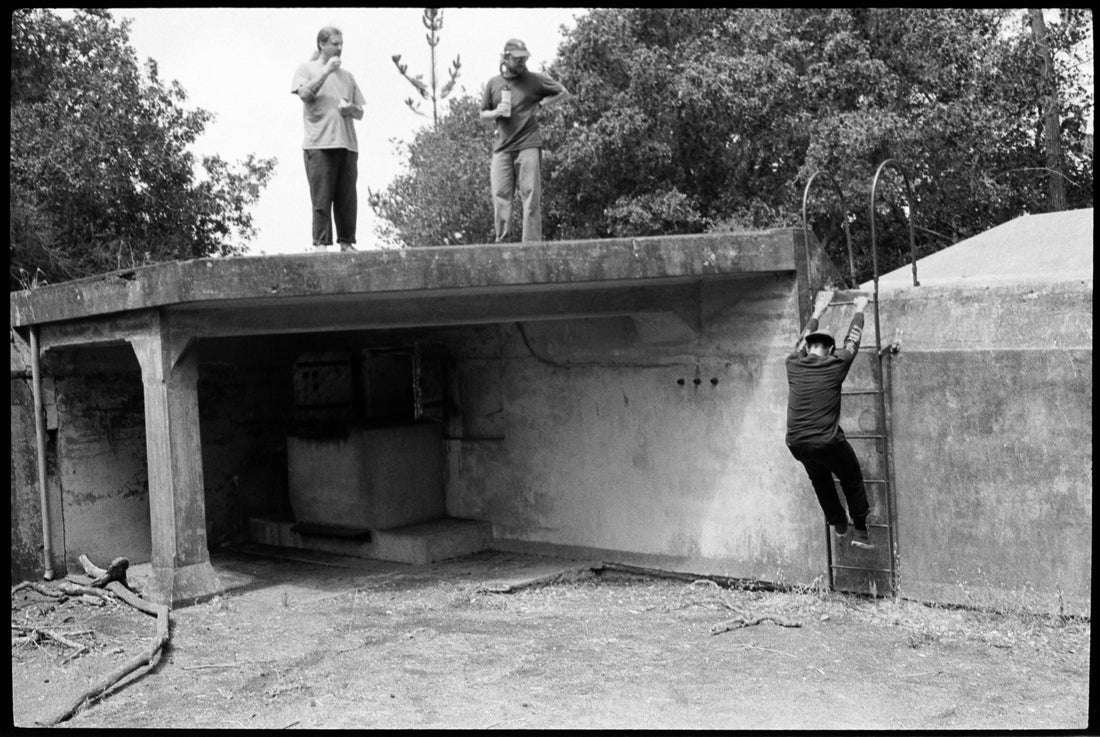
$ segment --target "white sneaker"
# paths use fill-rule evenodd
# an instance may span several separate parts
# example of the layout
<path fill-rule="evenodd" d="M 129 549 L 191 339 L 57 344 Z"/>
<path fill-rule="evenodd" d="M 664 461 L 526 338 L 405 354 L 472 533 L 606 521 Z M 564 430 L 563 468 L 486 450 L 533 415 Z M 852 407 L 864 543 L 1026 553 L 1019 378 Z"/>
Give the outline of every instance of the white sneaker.
<path fill-rule="evenodd" d="M 865 529 L 863 530 L 855 529 L 851 542 L 851 545 L 862 549 L 874 549 L 875 545 L 870 540 L 868 531 Z"/>

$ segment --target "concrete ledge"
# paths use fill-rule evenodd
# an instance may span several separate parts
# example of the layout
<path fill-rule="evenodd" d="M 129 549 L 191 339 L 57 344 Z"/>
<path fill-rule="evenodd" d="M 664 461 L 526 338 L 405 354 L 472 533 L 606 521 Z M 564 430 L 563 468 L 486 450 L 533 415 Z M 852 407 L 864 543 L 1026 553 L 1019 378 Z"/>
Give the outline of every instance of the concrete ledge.
<path fill-rule="evenodd" d="M 792 228 L 746 233 L 727 233 L 550 242 L 391 249 L 350 253 L 221 258 L 167 262 L 10 294 L 10 324 L 15 327 L 137 310 L 209 302 L 238 305 L 241 301 L 368 294 L 482 290 L 510 287 L 557 286 L 732 276 L 747 273 L 795 271 L 797 250 L 801 250 L 801 231 Z"/>
<path fill-rule="evenodd" d="M 335 537 L 303 536 L 292 530 L 293 522 L 289 521 L 254 518 L 250 520 L 249 538 L 251 542 L 277 547 L 300 549 L 348 556 L 414 564 L 424 564 L 480 552 L 489 548 L 492 534 L 490 523 L 473 520 L 444 519 L 381 531 L 372 531 L 370 541 L 359 541 Z"/>

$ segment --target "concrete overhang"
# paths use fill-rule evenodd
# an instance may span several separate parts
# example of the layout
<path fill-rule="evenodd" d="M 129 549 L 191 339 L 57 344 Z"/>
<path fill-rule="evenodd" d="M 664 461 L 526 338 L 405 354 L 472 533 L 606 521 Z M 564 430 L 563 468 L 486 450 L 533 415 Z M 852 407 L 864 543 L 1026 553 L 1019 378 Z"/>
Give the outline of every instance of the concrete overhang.
<path fill-rule="evenodd" d="M 628 315 L 659 312 L 674 314 L 697 330 L 699 283 L 706 281 L 730 281 L 772 273 L 805 272 L 805 253 L 800 228 L 757 232 L 401 249 L 344 253 L 202 259 L 162 263 L 10 294 L 10 320 L 12 328 L 49 325 L 43 346 L 107 341 L 110 334 L 152 315 L 171 321 L 174 330 L 195 338 L 311 331 L 435 326 L 605 315 Z"/>

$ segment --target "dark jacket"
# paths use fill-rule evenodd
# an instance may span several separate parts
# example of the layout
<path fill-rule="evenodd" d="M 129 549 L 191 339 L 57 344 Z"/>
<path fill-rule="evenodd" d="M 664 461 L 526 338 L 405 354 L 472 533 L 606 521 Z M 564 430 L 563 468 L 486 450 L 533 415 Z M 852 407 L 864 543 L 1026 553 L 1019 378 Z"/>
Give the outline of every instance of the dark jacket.
<path fill-rule="evenodd" d="M 788 446 L 800 444 L 827 445 L 845 439 L 839 424 L 841 405 L 841 388 L 859 348 L 864 322 L 864 314 L 858 311 L 853 318 L 842 347 L 827 356 L 811 355 L 804 347 L 791 353 L 785 360 L 789 386 L 786 442 Z M 801 336 L 818 329 L 817 318 L 811 318 Z"/>

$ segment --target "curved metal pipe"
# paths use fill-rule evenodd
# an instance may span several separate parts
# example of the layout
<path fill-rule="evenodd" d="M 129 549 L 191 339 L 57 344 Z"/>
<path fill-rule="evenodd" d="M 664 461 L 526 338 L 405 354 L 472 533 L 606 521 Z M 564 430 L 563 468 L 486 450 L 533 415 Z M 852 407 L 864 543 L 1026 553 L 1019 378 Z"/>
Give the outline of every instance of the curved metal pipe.
<path fill-rule="evenodd" d="M 42 394 L 39 339 L 37 326 L 31 326 L 30 333 L 33 397 L 35 420 L 38 479 L 43 533 L 44 580 L 53 580 L 51 537 L 47 491 L 46 469 L 45 416 Z"/>
<path fill-rule="evenodd" d="M 850 233 L 848 218 L 848 209 L 842 191 L 834 177 L 827 170 L 818 170 L 810 176 L 804 189 L 802 208 L 802 214 L 805 254 L 808 272 L 810 259 L 809 248 L 809 234 L 807 208 L 809 192 L 815 179 L 820 175 L 827 177 L 840 202 L 842 209 L 842 221 L 847 243 L 849 270 L 850 286 L 855 286 L 856 282 L 854 263 L 854 253 Z M 811 303 L 813 299 L 813 285 L 809 283 L 809 274 L 807 273 L 808 292 Z"/>
<path fill-rule="evenodd" d="M 878 279 L 877 246 L 875 224 L 875 194 L 879 178 L 884 168 L 890 166 L 900 173 L 904 181 L 909 208 L 909 214 L 908 218 L 910 249 L 913 277 L 913 286 L 920 286 L 917 276 L 917 272 L 915 252 L 915 240 L 913 226 L 913 200 L 909 180 L 900 162 L 894 159 L 887 159 L 880 164 L 875 174 L 872 185 L 869 215 L 870 219 L 873 267 L 876 304 L 878 295 Z"/>

